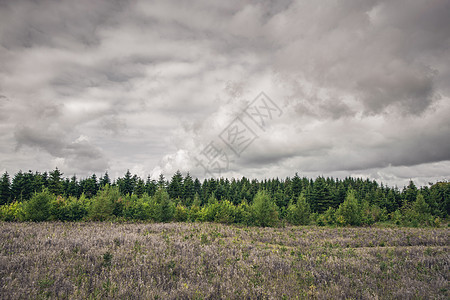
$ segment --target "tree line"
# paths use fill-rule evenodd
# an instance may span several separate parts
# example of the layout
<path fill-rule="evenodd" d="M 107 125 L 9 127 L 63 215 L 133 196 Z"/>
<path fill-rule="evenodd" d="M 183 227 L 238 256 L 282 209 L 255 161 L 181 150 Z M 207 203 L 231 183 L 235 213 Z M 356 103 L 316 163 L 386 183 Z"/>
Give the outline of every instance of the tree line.
<path fill-rule="evenodd" d="M 75 176 L 66 179 L 57 167 L 51 172 L 17 172 L 12 179 L 6 171 L 2 176 L 0 182 L 0 219 L 6 221 L 33 221 L 56 220 L 68 221 L 91 220 L 143 220 L 159 222 L 180 221 L 204 221 L 264 226 L 273 226 L 285 222 L 297 225 L 315 224 L 322 225 L 349 225 L 354 226 L 369 225 L 379 222 L 390 222 L 400 225 L 416 226 L 423 225 L 437 226 L 443 220 L 448 219 L 450 208 L 450 182 L 439 182 L 418 188 L 412 181 L 401 189 L 380 184 L 373 180 L 358 178 L 337 179 L 328 177 L 319 177 L 312 179 L 296 175 L 283 179 L 273 178 L 260 181 L 243 177 L 241 179 L 211 178 L 201 181 L 188 173 L 184 176 L 178 171 L 168 180 L 162 174 L 157 181 L 149 177 L 144 180 L 128 171 L 122 176 L 112 181 L 107 172 L 99 178 L 94 174 L 87 178 L 79 179 Z"/>

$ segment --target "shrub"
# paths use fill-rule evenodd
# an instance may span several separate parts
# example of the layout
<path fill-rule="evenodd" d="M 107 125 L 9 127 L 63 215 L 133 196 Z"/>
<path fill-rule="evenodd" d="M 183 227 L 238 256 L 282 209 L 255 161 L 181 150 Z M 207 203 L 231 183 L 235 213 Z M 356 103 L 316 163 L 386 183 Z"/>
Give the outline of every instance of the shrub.
<path fill-rule="evenodd" d="M 113 215 L 120 215 L 119 209 L 123 204 L 119 202 L 121 202 L 120 193 L 118 187 L 110 187 L 107 183 L 98 193 L 96 197 L 92 198 L 91 205 L 89 211 L 89 217 L 91 220 L 102 221 L 106 220 L 111 219 Z"/>
<path fill-rule="evenodd" d="M 361 211 L 358 202 L 356 198 L 355 193 L 352 189 L 349 189 L 346 197 L 343 203 L 342 202 L 336 212 L 336 219 L 339 225 L 355 225 L 357 226 L 361 224 Z"/>
<path fill-rule="evenodd" d="M 172 220 L 174 213 L 175 208 L 173 204 L 170 200 L 169 196 L 167 192 L 164 188 L 159 188 L 155 194 L 154 199 L 157 205 L 155 215 L 155 219 L 160 222 L 168 222 Z"/>
<path fill-rule="evenodd" d="M 333 225 L 342 220 L 341 216 L 337 219 L 338 216 L 336 216 L 336 211 L 334 208 L 330 207 L 322 214 L 318 215 L 316 221 L 317 225 L 322 226 L 329 225 Z"/>
<path fill-rule="evenodd" d="M 23 202 L 14 201 L 14 202 L 1 206 L 0 207 L 0 220 L 5 221 L 20 221 L 24 219 L 24 213 L 23 209 L 24 207 Z"/>
<path fill-rule="evenodd" d="M 219 202 L 216 214 L 214 220 L 216 222 L 228 224 L 234 223 L 235 219 L 235 207 L 230 201 L 226 200 Z"/>
<path fill-rule="evenodd" d="M 258 191 L 253 200 L 252 209 L 255 225 L 264 227 L 269 226 L 273 226 L 277 224 L 278 220 L 278 209 L 276 205 L 272 200 L 265 190 Z"/>
<path fill-rule="evenodd" d="M 51 203 L 54 197 L 54 195 L 49 192 L 47 188 L 42 191 L 34 194 L 32 198 L 26 202 L 25 201 L 23 212 L 24 210 L 24 216 L 25 220 L 29 220 L 39 222 L 48 220 L 50 216 Z"/>
<path fill-rule="evenodd" d="M 178 204 L 175 209 L 175 212 L 174 217 L 175 221 L 181 222 L 185 222 L 188 218 L 188 211 L 186 207 L 180 204 Z"/>
<path fill-rule="evenodd" d="M 288 222 L 289 222 L 294 225 L 308 225 L 310 221 L 310 213 L 311 215 L 310 206 L 308 202 L 307 202 L 303 192 L 298 196 L 297 203 L 294 204 L 291 202 L 288 208 L 287 217 Z"/>
<path fill-rule="evenodd" d="M 254 223 L 252 216 L 251 208 L 245 200 L 244 200 L 236 207 L 235 212 L 235 222 L 238 223 L 242 224 L 249 225 Z"/>

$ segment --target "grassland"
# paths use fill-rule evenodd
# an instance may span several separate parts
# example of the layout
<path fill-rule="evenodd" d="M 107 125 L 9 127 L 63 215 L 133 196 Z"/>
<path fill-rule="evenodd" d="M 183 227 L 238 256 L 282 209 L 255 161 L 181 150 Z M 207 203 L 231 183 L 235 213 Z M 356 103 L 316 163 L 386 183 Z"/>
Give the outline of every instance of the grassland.
<path fill-rule="evenodd" d="M 450 255 L 449 228 L 329 228 L 312 226 L 277 228 L 239 227 L 207 223 L 129 224 L 106 223 L 0 223 L 0 298 L 5 299 L 40 299 L 51 298 L 74 299 L 176 299 L 216 299 L 220 298 L 243 299 L 331 299 L 449 299 L 449 273 Z"/>

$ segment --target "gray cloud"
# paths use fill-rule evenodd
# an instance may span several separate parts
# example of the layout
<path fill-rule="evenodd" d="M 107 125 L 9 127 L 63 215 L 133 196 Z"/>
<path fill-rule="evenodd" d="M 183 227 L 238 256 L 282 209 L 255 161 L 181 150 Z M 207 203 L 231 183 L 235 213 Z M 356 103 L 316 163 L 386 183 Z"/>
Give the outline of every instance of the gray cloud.
<path fill-rule="evenodd" d="M 287 176 L 299 171 L 311 176 L 323 175 L 338 176 L 361 175 L 395 184 L 409 176 L 422 182 L 448 176 L 450 141 L 449 116 L 450 42 L 450 2 L 445 0 L 419 1 L 326 1 L 319 4 L 311 1 L 228 1 L 224 2 L 196 1 L 54 1 L 0 1 L 0 171 L 14 172 L 20 169 L 50 169 L 57 165 L 67 174 L 75 173 L 85 176 L 108 169 L 113 176 L 121 176 L 128 168 L 142 176 L 164 172 L 169 175 L 178 169 L 203 177 L 204 172 L 193 160 L 209 142 L 218 140 L 219 133 L 263 90 L 284 110 L 280 118 L 272 120 L 266 131 L 257 131 L 258 137 L 239 157 L 234 157 L 224 176 Z"/>

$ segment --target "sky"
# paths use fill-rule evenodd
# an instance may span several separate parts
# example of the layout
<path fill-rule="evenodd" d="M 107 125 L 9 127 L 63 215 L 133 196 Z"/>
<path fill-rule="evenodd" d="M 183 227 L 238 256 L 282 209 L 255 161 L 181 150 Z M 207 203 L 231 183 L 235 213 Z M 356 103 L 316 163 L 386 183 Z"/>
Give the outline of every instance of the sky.
<path fill-rule="evenodd" d="M 75 175 L 80 178 L 107 173 L 114 178 L 124 175 L 127 170 L 142 177 L 158 178 L 162 172 L 168 179 L 178 170 L 199 178 L 212 177 L 284 178 L 296 174 L 312 178 L 321 176 L 369 178 L 390 186 L 404 186 L 412 179 L 418 186 L 450 179 L 450 0 L 316 1 L 298 0 L 232 1 L 92 1 L 0 0 L 0 172 L 14 174 L 19 171 L 50 171 L 57 167 L 68 177 Z"/>

